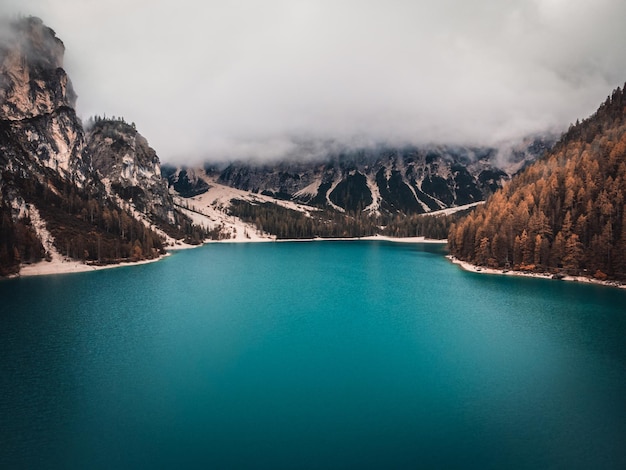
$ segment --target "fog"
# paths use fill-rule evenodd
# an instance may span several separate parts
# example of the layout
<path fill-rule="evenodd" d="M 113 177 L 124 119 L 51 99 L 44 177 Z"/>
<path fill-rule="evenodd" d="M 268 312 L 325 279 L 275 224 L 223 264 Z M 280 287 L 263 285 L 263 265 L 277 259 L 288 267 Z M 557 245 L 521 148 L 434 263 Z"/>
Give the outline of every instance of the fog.
<path fill-rule="evenodd" d="M 626 3 L 621 0 L 536 0 L 344 1 L 310 0 L 223 1 L 103 0 L 3 0 L 2 13 L 40 16 L 66 44 L 65 67 L 78 94 L 77 111 L 84 120 L 93 114 L 122 116 L 135 124 L 164 161 L 174 163 L 252 157 L 260 159 L 287 156 L 300 159 L 312 149 L 340 146 L 447 144 L 496 145 L 534 133 L 565 130 L 572 121 L 590 115 L 612 90 L 626 81 L 625 27 Z"/>

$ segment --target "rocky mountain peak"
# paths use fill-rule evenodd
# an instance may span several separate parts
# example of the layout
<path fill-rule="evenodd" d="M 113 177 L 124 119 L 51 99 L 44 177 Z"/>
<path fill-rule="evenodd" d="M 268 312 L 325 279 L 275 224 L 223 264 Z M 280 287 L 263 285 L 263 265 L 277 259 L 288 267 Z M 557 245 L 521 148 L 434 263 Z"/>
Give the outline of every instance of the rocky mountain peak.
<path fill-rule="evenodd" d="M 69 79 L 62 67 L 65 47 L 53 30 L 44 25 L 40 19 L 32 17 L 5 22 L 0 29 L 4 32 L 0 38 L 0 123 L 5 134 L 4 139 L 6 147 L 5 156 L 9 165 L 24 164 L 32 173 L 34 166 L 44 165 L 81 186 L 88 180 L 91 167 L 89 159 L 83 156 L 84 141 L 82 125 L 74 110 L 76 97 Z"/>
<path fill-rule="evenodd" d="M 134 124 L 129 124 L 122 119 L 111 119 L 96 117 L 89 122 L 87 129 L 87 152 L 90 156 L 94 169 L 99 172 L 103 180 L 111 190 L 124 200 L 132 200 L 133 204 L 142 212 L 147 212 L 158 219 L 174 223 L 173 201 L 168 191 L 167 183 L 161 176 L 160 160 L 154 149 L 150 147 L 147 141 L 136 129 Z"/>
<path fill-rule="evenodd" d="M 0 120 L 22 120 L 52 113 L 63 107 L 74 108 L 76 97 L 71 82 L 63 68 L 64 45 L 52 29 L 45 26 L 39 18 L 29 17 L 3 25 L 4 34 L 0 39 Z"/>

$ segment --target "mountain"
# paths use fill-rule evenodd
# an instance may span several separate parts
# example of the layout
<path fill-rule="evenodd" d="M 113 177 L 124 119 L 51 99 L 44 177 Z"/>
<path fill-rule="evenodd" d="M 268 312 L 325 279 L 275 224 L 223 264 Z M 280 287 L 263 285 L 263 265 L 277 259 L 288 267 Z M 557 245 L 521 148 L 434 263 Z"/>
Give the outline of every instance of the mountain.
<path fill-rule="evenodd" d="M 450 229 L 449 244 L 453 255 L 477 265 L 537 272 L 552 272 L 558 275 L 581 274 L 602 279 L 626 280 L 626 92 L 618 87 L 591 117 L 570 127 L 550 153 L 513 178 L 510 183 L 491 197 L 485 205 Z"/>
<path fill-rule="evenodd" d="M 175 193 L 178 202 L 194 220 L 211 230 L 215 238 L 246 237 L 308 238 L 317 237 L 358 237 L 379 234 L 402 237 L 419 235 L 434 238 L 445 238 L 451 220 L 459 217 L 446 215 L 468 209 L 478 204 L 509 180 L 512 175 L 544 153 L 553 143 L 553 139 L 549 136 L 530 138 L 507 148 L 444 146 L 364 149 L 333 153 L 315 158 L 293 158 L 268 163 L 236 162 L 220 167 L 208 164 L 201 168 L 163 166 L 162 173 Z M 233 223 L 234 218 L 241 222 L 237 228 Z"/>
<path fill-rule="evenodd" d="M 172 187 L 175 192 L 184 198 L 188 198 L 202 194 L 207 192 L 209 188 L 209 184 L 205 181 L 204 176 L 212 173 L 211 170 L 188 168 L 178 168 L 172 165 L 163 165 L 161 172 L 163 176 L 167 181 L 169 187 Z"/>
<path fill-rule="evenodd" d="M 62 67 L 64 47 L 53 31 L 36 18 L 28 18 L 3 27 L 10 33 L 0 44 L 0 122 L 2 126 L 4 147 L 0 162 L 5 167 L 14 168 L 21 165 L 33 164 L 53 170 L 65 179 L 69 179 L 79 186 L 84 186 L 90 169 L 90 160 L 83 155 L 84 133 L 74 110 L 76 97 L 69 79 Z"/>
<path fill-rule="evenodd" d="M 420 217 L 480 203 L 551 145 L 550 139 L 531 139 L 509 150 L 506 159 L 497 149 L 454 146 L 358 149 L 307 160 L 287 160 L 270 164 L 233 163 L 219 170 L 211 166 L 200 169 L 161 167 L 158 156 L 134 125 L 120 118 L 93 117 L 84 128 L 75 111 L 76 94 L 63 67 L 64 44 L 40 19 L 29 17 L 4 23 L 0 40 L 0 275 L 17 273 L 24 264 L 72 259 L 95 265 L 160 257 L 166 246 L 183 240 L 198 244 L 207 238 L 224 239 L 298 238 L 372 235 L 370 234 L 446 236 L 449 219 Z"/>
<path fill-rule="evenodd" d="M 194 236 L 201 239 L 204 235 L 193 228 L 190 220 L 177 210 L 161 177 L 158 158 L 132 126 L 122 127 L 123 122 L 100 120 L 86 133 L 75 111 L 76 96 L 69 78 L 63 68 L 64 44 L 39 18 L 28 17 L 2 24 L 4 33 L 0 42 L 0 276 L 18 272 L 22 264 L 49 260 L 74 259 L 99 264 L 156 257 L 162 253 L 168 236 L 179 238 Z"/>
<path fill-rule="evenodd" d="M 331 208 L 345 213 L 363 212 L 375 214 L 423 214 L 482 201 L 511 177 L 508 169 L 497 165 L 498 149 L 485 147 L 480 148 L 444 146 L 387 148 L 348 151 L 309 161 L 285 161 L 272 164 L 233 163 L 220 173 L 219 182 L 237 188 L 322 208 Z M 511 165 L 536 158 L 550 146 L 549 140 L 535 139 L 517 148 Z"/>
<path fill-rule="evenodd" d="M 132 202 L 137 211 L 148 216 L 151 220 L 169 224 L 175 224 L 175 207 L 172 197 L 169 193 L 167 182 L 161 175 L 160 161 L 154 149 L 150 147 L 146 139 L 137 131 L 135 126 L 127 123 L 122 119 L 108 119 L 95 117 L 88 123 L 86 137 L 86 150 L 91 156 L 93 167 L 99 174 L 108 194 L 113 195 L 119 200 Z"/>

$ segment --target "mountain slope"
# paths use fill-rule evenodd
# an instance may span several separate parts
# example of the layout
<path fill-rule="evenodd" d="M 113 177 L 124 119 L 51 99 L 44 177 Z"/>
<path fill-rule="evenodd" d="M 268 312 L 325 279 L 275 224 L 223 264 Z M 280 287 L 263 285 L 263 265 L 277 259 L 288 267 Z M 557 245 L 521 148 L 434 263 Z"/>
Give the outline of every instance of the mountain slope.
<path fill-rule="evenodd" d="M 483 200 L 510 178 L 511 172 L 496 165 L 498 151 L 493 148 L 481 148 L 439 146 L 422 148 L 408 147 L 399 149 L 387 148 L 348 151 L 309 161 L 282 161 L 270 164 L 234 163 L 219 173 L 219 182 L 240 189 L 323 208 L 329 208 L 348 213 L 362 212 L 379 215 L 384 214 L 420 214 L 470 204 Z M 544 140 L 536 139 L 515 149 L 516 162 L 520 165 L 541 155 L 551 144 L 550 137 Z"/>
<path fill-rule="evenodd" d="M 459 218 L 462 212 L 483 202 L 485 197 L 500 187 L 517 171 L 546 151 L 553 141 L 548 137 L 528 139 L 507 149 L 457 147 L 447 146 L 397 149 L 385 148 L 347 151 L 309 159 L 285 160 L 265 163 L 237 162 L 221 168 L 208 164 L 203 168 L 178 168 L 166 165 L 162 169 L 163 176 L 168 179 L 170 189 L 178 194 L 175 199 L 197 223 L 201 223 L 218 238 L 241 235 L 284 238 L 359 237 L 380 234 L 399 237 L 422 236 L 433 238 L 445 238 L 451 220 Z M 242 219 L 237 231 L 233 225 L 233 219 Z"/>
<path fill-rule="evenodd" d="M 451 253 L 461 259 L 480 265 L 521 270 L 557 272 L 594 276 L 600 279 L 626 279 L 626 218 L 625 214 L 626 182 L 626 93 L 618 87 L 593 116 L 569 128 L 550 153 L 517 176 L 502 190 L 495 193 L 485 205 L 450 230 L 449 241 Z"/>
<path fill-rule="evenodd" d="M 100 153 L 94 151 L 93 133 L 87 137 L 74 109 L 76 96 L 63 67 L 64 46 L 53 31 L 36 18 L 28 17 L 4 24 L 0 45 L 0 275 L 16 273 L 22 264 L 48 260 L 74 259 L 94 263 L 111 263 L 127 259 L 134 260 L 157 257 L 164 249 L 164 231 L 174 232 L 182 238 L 192 222 L 177 212 L 161 178 L 156 155 L 152 156 L 153 180 L 146 188 L 161 187 L 161 192 L 152 193 L 150 203 L 140 206 L 110 190 L 110 182 L 117 177 L 100 166 Z M 117 147 L 116 140 L 112 139 L 111 144 Z"/>

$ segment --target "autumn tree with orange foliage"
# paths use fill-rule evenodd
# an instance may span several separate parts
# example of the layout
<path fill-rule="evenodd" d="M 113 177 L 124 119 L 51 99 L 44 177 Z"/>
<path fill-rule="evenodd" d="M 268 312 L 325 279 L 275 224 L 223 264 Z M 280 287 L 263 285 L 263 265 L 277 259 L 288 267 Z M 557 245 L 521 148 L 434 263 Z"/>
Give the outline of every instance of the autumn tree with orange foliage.
<path fill-rule="evenodd" d="M 602 279 L 626 280 L 626 218 L 625 214 L 626 186 L 626 93 L 618 87 L 591 117 L 571 127 L 549 153 L 511 180 L 509 184 L 490 198 L 485 205 L 451 227 L 448 238 L 451 253 L 458 258 L 483 266 L 540 272 L 566 272 L 572 274 L 584 274 Z"/>

